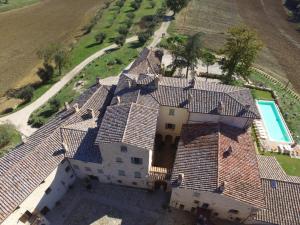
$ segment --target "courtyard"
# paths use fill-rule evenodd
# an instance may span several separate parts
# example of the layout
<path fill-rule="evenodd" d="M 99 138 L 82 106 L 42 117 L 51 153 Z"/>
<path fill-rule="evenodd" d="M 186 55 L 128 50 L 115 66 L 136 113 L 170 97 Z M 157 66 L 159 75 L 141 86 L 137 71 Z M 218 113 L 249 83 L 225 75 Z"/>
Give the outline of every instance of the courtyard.
<path fill-rule="evenodd" d="M 149 192 L 146 190 L 118 186 L 107 184 L 102 184 L 96 181 L 92 183 L 92 188 L 88 189 L 84 186 L 82 181 L 77 181 L 71 189 L 57 205 L 57 206 L 45 216 L 51 224 L 60 225 L 166 225 L 170 224 L 183 225 L 195 225 L 195 218 L 189 213 L 174 209 L 170 209 L 167 207 L 169 202 L 170 194 L 160 190 L 155 192 Z"/>

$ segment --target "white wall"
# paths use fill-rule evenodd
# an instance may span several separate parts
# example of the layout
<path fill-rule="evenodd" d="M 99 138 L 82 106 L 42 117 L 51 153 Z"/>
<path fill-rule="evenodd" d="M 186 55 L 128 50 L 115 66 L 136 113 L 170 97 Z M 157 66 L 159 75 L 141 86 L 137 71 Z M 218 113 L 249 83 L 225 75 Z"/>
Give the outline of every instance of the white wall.
<path fill-rule="evenodd" d="M 173 138 L 173 142 L 175 138 L 175 137 L 180 136 L 182 127 L 182 125 L 187 123 L 188 119 L 189 113 L 186 109 L 171 107 L 164 106 L 160 106 L 157 127 L 157 132 L 162 135 L 163 135 L 164 139 L 166 135 L 171 135 Z M 166 129 L 166 127 L 165 127 L 167 123 L 175 124 L 175 130 Z M 175 112 L 174 116 L 170 115 L 169 114 L 169 110 L 174 108 Z"/>
<path fill-rule="evenodd" d="M 194 113 L 190 113 L 190 115 L 188 123 L 201 123 L 205 122 L 210 123 L 219 123 L 219 122 L 230 125 L 236 127 L 241 128 L 245 128 L 245 125 L 247 128 L 247 125 L 252 123 L 253 120 L 251 119 L 238 117 L 226 116 L 214 115 L 208 114 Z"/>
<path fill-rule="evenodd" d="M 66 160 L 56 168 L 31 194 L 20 204 L 18 209 L 13 212 L 1 225 L 9 225 L 24 224 L 18 220 L 27 210 L 32 213 L 38 213 L 38 211 L 42 210 L 46 205 L 50 210 L 54 208 L 57 201 L 59 201 L 67 191 L 69 186 L 75 181 L 75 175 L 72 170 L 68 161 Z M 45 194 L 45 191 L 50 187 L 52 191 L 48 194 Z M 66 173 L 65 168 L 69 165 L 70 170 Z"/>
<path fill-rule="evenodd" d="M 106 183 L 110 183 L 135 187 L 144 188 L 150 188 L 147 184 L 147 179 L 149 170 L 151 166 L 152 160 L 152 151 L 147 150 L 138 148 L 130 145 L 126 145 L 121 143 L 114 143 L 110 144 L 101 144 L 100 149 L 102 157 L 102 163 L 88 163 L 76 160 L 70 159 L 70 162 L 77 176 L 82 179 L 90 175 L 97 176 L 100 182 Z M 131 162 L 131 157 L 143 158 L 143 164 L 139 165 L 133 164 Z M 121 152 L 121 146 L 127 146 L 127 152 Z M 135 178 L 135 172 L 141 172 L 141 178 Z M 125 171 L 125 176 L 119 176 L 119 170 Z M 122 163 L 116 162 L 117 157 L 122 158 Z M 117 182 L 121 179 L 122 183 Z M 89 171 L 85 168 L 88 168 L 92 171 Z M 137 184 L 133 184 L 134 181 Z M 76 166 L 79 168 L 78 170 Z"/>
<path fill-rule="evenodd" d="M 191 211 L 192 207 L 197 208 L 198 206 L 201 207 L 203 203 L 209 204 L 209 208 L 207 208 L 212 210 L 212 214 L 214 213 L 218 213 L 218 217 L 224 219 L 233 220 L 238 217 L 242 220 L 247 218 L 255 209 L 250 205 L 233 199 L 224 195 L 219 194 L 210 192 L 194 192 L 196 191 L 180 188 L 173 188 L 170 203 L 171 207 L 179 208 L 182 203 L 184 206 L 184 210 Z M 239 214 L 234 214 L 227 212 L 231 209 L 239 210 Z M 199 204 L 194 203 L 195 200 L 199 201 Z"/>

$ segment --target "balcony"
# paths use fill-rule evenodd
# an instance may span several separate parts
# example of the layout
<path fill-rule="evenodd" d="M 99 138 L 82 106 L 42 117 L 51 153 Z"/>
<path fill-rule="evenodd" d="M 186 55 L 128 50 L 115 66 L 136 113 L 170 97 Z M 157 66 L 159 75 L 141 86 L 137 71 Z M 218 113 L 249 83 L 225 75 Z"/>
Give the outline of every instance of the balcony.
<path fill-rule="evenodd" d="M 149 175 L 149 179 L 152 181 L 163 181 L 170 180 L 171 174 L 171 170 L 166 168 L 153 166 L 150 168 Z"/>

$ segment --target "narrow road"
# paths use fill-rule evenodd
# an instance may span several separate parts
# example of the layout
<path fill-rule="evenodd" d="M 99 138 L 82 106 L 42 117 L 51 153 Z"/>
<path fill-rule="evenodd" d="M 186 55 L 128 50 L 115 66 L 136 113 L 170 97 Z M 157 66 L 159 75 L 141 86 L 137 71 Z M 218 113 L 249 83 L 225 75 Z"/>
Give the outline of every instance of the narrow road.
<path fill-rule="evenodd" d="M 28 120 L 31 114 L 32 113 L 47 102 L 51 98 L 55 95 L 70 81 L 85 68 L 88 64 L 92 62 L 106 53 L 106 51 L 117 47 L 116 43 L 100 50 L 86 59 L 69 72 L 59 81 L 55 84 L 47 91 L 40 97 L 38 99 L 22 109 L 16 112 L 0 118 L 0 124 L 7 123 L 13 124 L 21 134 L 27 137 L 31 135 L 36 129 L 28 125 Z M 171 19 L 167 19 L 155 33 L 152 41 L 149 47 L 155 47 L 160 41 L 162 36 L 167 30 L 170 24 Z M 138 36 L 134 36 L 126 39 L 126 43 L 134 42 L 138 40 Z"/>

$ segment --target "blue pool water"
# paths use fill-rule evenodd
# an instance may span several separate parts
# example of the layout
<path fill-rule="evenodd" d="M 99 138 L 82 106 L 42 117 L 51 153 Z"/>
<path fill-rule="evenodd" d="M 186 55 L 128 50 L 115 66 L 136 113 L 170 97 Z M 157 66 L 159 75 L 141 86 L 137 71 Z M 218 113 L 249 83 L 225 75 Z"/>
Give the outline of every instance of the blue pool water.
<path fill-rule="evenodd" d="M 263 122 L 265 127 L 266 127 L 269 138 L 272 141 L 281 142 L 292 143 L 292 140 L 293 141 L 291 137 L 284 121 L 275 102 L 273 101 L 257 101 L 257 103 Z"/>

